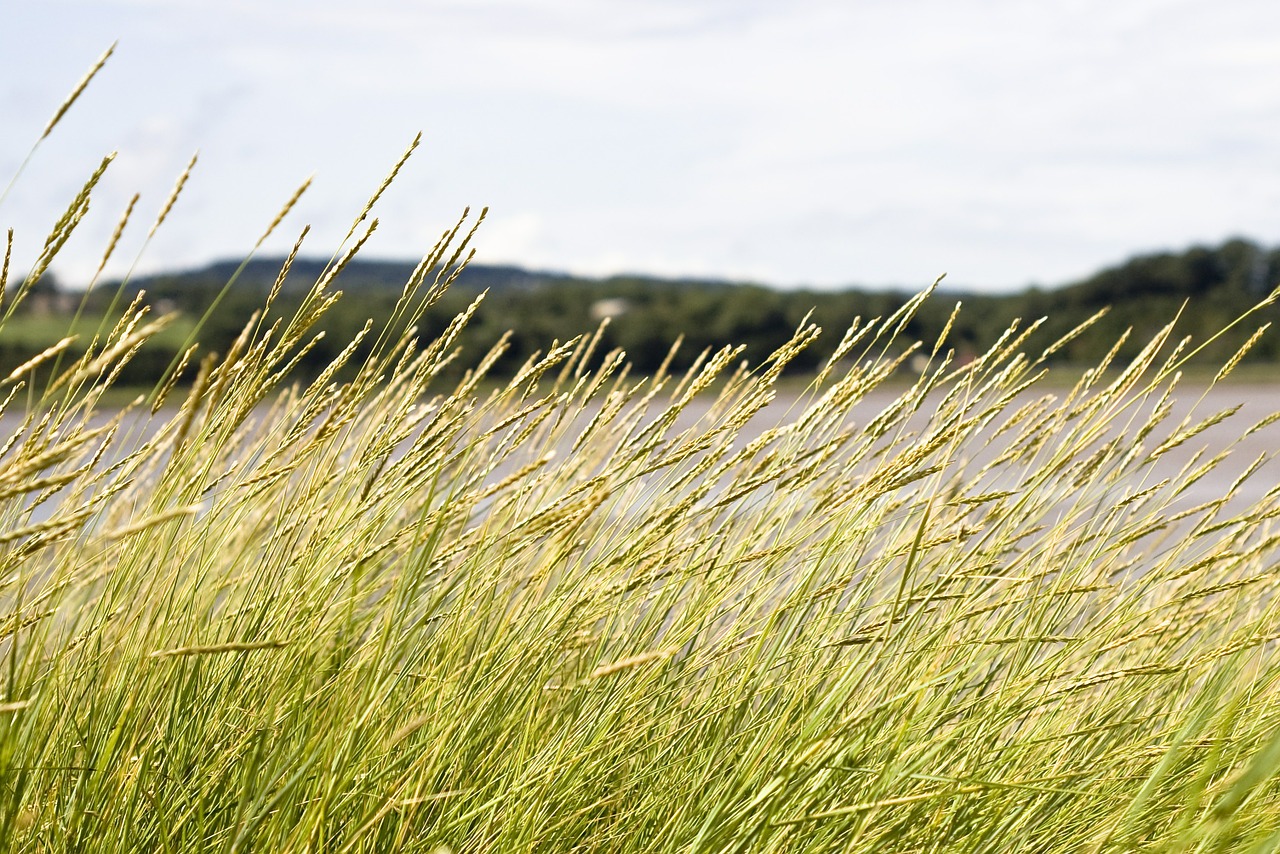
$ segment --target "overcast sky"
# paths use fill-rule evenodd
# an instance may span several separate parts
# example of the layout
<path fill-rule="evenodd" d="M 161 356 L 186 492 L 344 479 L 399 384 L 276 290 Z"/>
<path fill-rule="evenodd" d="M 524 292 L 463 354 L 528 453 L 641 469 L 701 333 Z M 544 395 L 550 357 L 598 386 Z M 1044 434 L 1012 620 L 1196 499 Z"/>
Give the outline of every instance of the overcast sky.
<path fill-rule="evenodd" d="M 0 204 L 0 226 L 15 228 L 19 262 L 30 263 L 48 227 L 104 153 L 120 152 L 57 272 L 68 282 L 90 273 L 128 197 L 142 192 L 139 220 L 127 231 L 114 272 L 133 264 L 149 224 L 192 152 L 201 156 L 186 193 L 137 266 L 144 271 L 244 256 L 282 202 L 312 172 L 316 183 L 267 250 L 283 254 L 306 222 L 313 226 L 309 255 L 328 256 L 365 199 L 419 129 L 423 145 L 381 207 L 370 256 L 417 259 L 467 204 L 492 208 L 477 244 L 481 260 L 592 274 L 625 272 L 746 278 L 781 285 L 923 285 L 945 270 L 951 283 L 992 289 L 1067 282 L 1131 254 L 1239 236 L 1280 243 L 1280 1 L 1260 0 L 595 0 L 5 0 L 0 31 L 0 189 L 13 175 L 59 102 L 104 49 L 118 38 L 116 54 Z"/>

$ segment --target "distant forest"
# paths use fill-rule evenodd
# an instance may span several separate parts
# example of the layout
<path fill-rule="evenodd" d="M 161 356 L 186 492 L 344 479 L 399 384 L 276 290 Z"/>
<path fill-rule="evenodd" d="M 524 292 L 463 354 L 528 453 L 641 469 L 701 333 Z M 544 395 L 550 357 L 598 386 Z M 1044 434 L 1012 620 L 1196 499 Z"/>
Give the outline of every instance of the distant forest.
<path fill-rule="evenodd" d="M 685 339 L 672 367 L 684 367 L 705 348 L 731 343 L 746 345 L 744 358 L 756 365 L 784 342 L 808 313 L 824 335 L 790 367 L 795 372 L 814 371 L 829 354 L 853 319 L 887 316 L 913 295 L 903 289 L 779 290 L 757 284 L 628 276 L 592 279 L 499 266 L 470 265 L 426 317 L 419 337 L 428 341 L 483 290 L 490 291 L 460 339 L 459 371 L 475 363 L 504 332 L 511 330 L 510 350 L 494 367 L 498 376 L 515 370 L 532 353 L 595 329 L 605 315 L 611 319 L 598 352 L 622 347 L 638 374 L 656 370 L 679 334 Z M 1109 314 L 1054 355 L 1059 362 L 1083 364 L 1095 361 L 1130 327 L 1134 331 L 1120 355 L 1131 355 L 1186 304 L 1177 328 L 1201 342 L 1264 298 L 1280 281 L 1280 248 L 1265 248 L 1244 240 L 1232 240 L 1221 245 L 1136 257 L 1072 285 L 997 295 L 940 290 L 906 327 L 904 337 L 932 342 L 940 334 L 958 299 L 964 304 L 946 342 L 962 358 L 992 344 L 1014 319 L 1049 319 L 1026 348 L 1034 354 L 1105 306 Z M 82 351 L 104 317 L 117 313 L 139 293 L 159 311 L 180 313 L 177 323 L 143 348 L 119 380 L 125 384 L 150 385 L 174 359 L 201 317 L 198 339 L 204 351 L 225 352 L 276 279 L 284 259 L 254 259 L 227 288 L 239 262 L 218 263 L 198 270 L 152 275 L 97 287 L 87 298 L 45 275 L 0 333 L 0 377 L 70 333 Z M 341 272 L 332 286 L 345 294 L 319 324 L 327 335 L 297 367 L 303 375 L 318 373 L 370 319 L 386 320 L 415 264 L 356 260 Z M 324 261 L 296 260 L 274 313 L 287 316 L 325 268 Z M 1209 346 L 1202 357 L 1206 363 L 1225 361 L 1261 323 L 1280 319 L 1275 304 L 1256 314 L 1258 318 Z M 1248 361 L 1280 363 L 1280 336 L 1266 336 L 1248 353 Z"/>

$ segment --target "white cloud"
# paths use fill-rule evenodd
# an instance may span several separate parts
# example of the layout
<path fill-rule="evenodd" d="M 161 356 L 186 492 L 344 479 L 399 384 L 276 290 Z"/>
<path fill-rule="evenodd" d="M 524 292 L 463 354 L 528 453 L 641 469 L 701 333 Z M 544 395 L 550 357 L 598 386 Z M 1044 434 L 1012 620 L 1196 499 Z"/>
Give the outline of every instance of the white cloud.
<path fill-rule="evenodd" d="M 202 164 L 184 206 L 149 251 L 147 265 L 193 263 L 243 252 L 298 180 L 315 170 L 318 183 L 296 218 L 316 224 L 315 251 L 327 250 L 412 133 L 426 131 L 424 150 L 386 201 L 376 252 L 415 257 L 466 203 L 494 207 L 478 242 L 483 258 L 580 270 L 745 275 L 783 283 L 922 283 L 946 268 L 958 282 L 1001 286 L 1060 281 L 1137 250 L 1245 233 L 1274 242 L 1280 197 L 1280 5 L 1260 0 L 1084 0 L 1047 4 L 992 0 L 809 1 L 789 3 L 688 0 L 471 0 L 467 2 L 183 0 L 179 2 L 51 0 L 0 33 L 2 61 L 49 73 L 0 77 L 0 103 L 30 140 L 80 71 L 115 37 L 122 39 L 118 56 L 0 211 L 0 221 L 43 222 L 96 157 L 113 147 L 122 151 L 99 206 L 114 211 L 137 189 L 157 205 L 193 147 L 202 149 Z M 0 166 L 17 165 L 28 144 L 17 132 L 0 141 Z"/>

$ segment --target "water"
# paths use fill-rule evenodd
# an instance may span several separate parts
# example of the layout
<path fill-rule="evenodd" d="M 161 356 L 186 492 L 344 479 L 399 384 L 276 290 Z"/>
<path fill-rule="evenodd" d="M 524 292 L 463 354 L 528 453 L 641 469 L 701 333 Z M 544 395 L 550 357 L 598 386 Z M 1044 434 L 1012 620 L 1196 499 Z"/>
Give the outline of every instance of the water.
<path fill-rule="evenodd" d="M 1240 439 L 1246 429 L 1280 409 L 1280 383 L 1273 384 L 1227 385 L 1205 391 L 1188 386 L 1174 397 L 1172 413 L 1145 446 L 1152 449 L 1188 415 L 1197 420 L 1231 406 L 1240 406 L 1240 411 L 1158 459 L 1131 487 L 1137 490 L 1166 478 L 1176 478 L 1193 454 L 1203 449 L 1206 459 L 1236 443 L 1230 455 L 1220 466 L 1180 496 L 1173 507 L 1179 509 L 1219 498 L 1242 472 L 1262 454 L 1269 457 L 1262 467 L 1233 493 L 1228 508 L 1242 508 L 1258 501 L 1280 482 L 1280 461 L 1275 458 L 1280 448 L 1280 422 Z M 798 414 L 797 396 L 790 393 L 780 393 L 778 398 L 756 416 L 735 441 L 741 445 Z M 883 388 L 874 391 L 847 412 L 846 424 L 866 424 L 903 392 L 901 388 Z M 144 412 L 128 416 L 121 429 L 125 447 L 133 446 L 162 425 L 169 413 L 148 421 Z M 703 397 L 692 402 L 677 424 L 677 429 L 692 424 L 707 414 L 712 401 Z M 21 424 L 20 415 L 7 413 L 0 417 L 0 442 L 6 441 Z M 1050 393 L 1065 397 L 1065 391 L 1045 388 L 1026 393 L 1008 406 L 1007 412 L 1013 412 L 1019 405 Z M 22 524 L 38 523 L 50 515 L 57 503 L 49 500 Z M 966 448 L 976 466 L 996 451 L 979 447 Z M 928 417 L 927 404 L 908 424 L 909 429 L 923 426 Z M 105 423 L 115 413 L 103 412 L 94 423 Z M 580 417 L 585 420 L 593 413 L 589 408 Z M 561 457 L 570 452 L 567 448 L 557 449 Z M 103 464 L 109 464 L 113 456 L 106 456 Z"/>

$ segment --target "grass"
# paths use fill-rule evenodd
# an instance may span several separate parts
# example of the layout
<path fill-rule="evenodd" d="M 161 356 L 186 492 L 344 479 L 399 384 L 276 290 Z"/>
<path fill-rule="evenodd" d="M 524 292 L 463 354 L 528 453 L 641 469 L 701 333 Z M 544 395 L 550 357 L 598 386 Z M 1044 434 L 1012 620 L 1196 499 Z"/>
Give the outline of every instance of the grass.
<path fill-rule="evenodd" d="M 90 340 L 94 335 L 110 329 L 123 319 L 123 314 L 118 313 L 108 318 L 80 316 L 70 319 L 64 314 L 23 314 L 21 321 L 8 324 L 0 332 L 0 345 L 12 345 L 25 348 L 40 349 L 54 344 L 66 337 L 74 337 L 80 341 Z M 194 329 L 194 321 L 178 316 L 164 328 L 148 339 L 151 344 L 179 346 Z"/>
<path fill-rule="evenodd" d="M 0 481 L 0 840 L 21 851 L 1273 851 L 1280 842 L 1276 488 L 1248 507 L 1226 506 L 1236 487 L 1193 509 L 1176 502 L 1218 462 L 1198 455 L 1171 477 L 1159 476 L 1161 457 L 1192 444 L 1218 413 L 1170 425 L 1167 404 L 1191 349 L 1167 329 L 1131 364 L 1101 363 L 1068 388 L 1040 394 L 1044 357 L 1015 329 L 974 362 L 957 366 L 944 346 L 925 341 L 928 367 L 869 419 L 848 414 L 891 376 L 900 328 L 927 293 L 892 317 L 852 323 L 838 355 L 776 428 L 753 430 L 786 363 L 818 333 L 806 325 L 765 364 L 742 368 L 732 347 L 708 354 L 685 375 L 632 378 L 620 352 L 594 359 L 592 335 L 555 347 L 505 383 L 481 385 L 492 354 L 455 354 L 450 333 L 429 342 L 370 328 L 373 353 L 350 382 L 285 386 L 282 372 L 334 297 L 321 279 L 293 318 L 268 327 L 252 317 L 232 352 L 204 358 L 191 389 L 157 389 L 116 412 L 100 407 L 116 367 L 161 328 L 139 304 L 88 353 L 38 389 L 10 376 Z M 412 325 L 467 257 L 461 223 L 426 256 L 392 323 Z M 476 369 L 455 387 L 440 387 L 439 370 L 454 358 L 473 358 Z"/>

